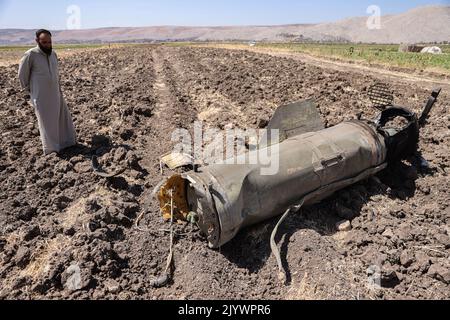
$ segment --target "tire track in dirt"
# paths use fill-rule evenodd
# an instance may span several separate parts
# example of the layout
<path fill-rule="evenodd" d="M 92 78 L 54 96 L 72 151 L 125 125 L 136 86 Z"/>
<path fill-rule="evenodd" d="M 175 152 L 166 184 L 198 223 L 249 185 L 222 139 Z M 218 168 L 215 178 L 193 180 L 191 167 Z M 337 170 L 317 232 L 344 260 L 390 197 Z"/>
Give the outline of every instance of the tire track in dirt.
<path fill-rule="evenodd" d="M 161 175 L 159 164 L 160 157 L 171 150 L 171 133 L 176 127 L 174 119 L 178 109 L 175 96 L 169 81 L 169 72 L 162 47 L 156 47 L 146 52 L 151 58 L 148 72 L 153 75 L 149 93 L 152 97 L 153 105 L 152 116 L 145 125 L 149 129 L 141 150 L 141 165 L 149 172 L 145 184 L 145 191 L 140 199 L 140 212 L 145 214 L 139 224 L 139 229 L 134 229 L 129 233 L 125 243 L 130 259 L 130 267 L 126 275 L 130 279 L 132 292 L 143 298 L 154 299 L 154 290 L 149 283 L 160 274 L 165 266 L 166 248 L 164 244 L 165 234 L 158 231 L 166 226 L 161 218 L 157 204 L 151 193 L 158 183 L 164 179 L 164 175 Z"/>
<path fill-rule="evenodd" d="M 180 72 L 176 67 L 170 51 L 164 47 L 157 47 L 152 52 L 153 67 L 155 78 L 152 88 L 152 93 L 155 103 L 154 113 L 148 124 L 152 131 L 145 144 L 145 155 L 141 163 L 150 172 L 146 182 L 146 191 L 141 199 L 141 208 L 149 204 L 148 211 L 144 216 L 140 224 L 141 230 L 136 230 L 128 237 L 127 245 L 130 249 L 130 261 L 129 278 L 133 279 L 135 290 L 142 298 L 157 299 L 182 298 L 186 296 L 186 291 L 180 290 L 180 286 L 186 282 L 179 279 L 191 274 L 189 266 L 183 268 L 183 258 L 189 257 L 193 258 L 192 251 L 186 248 L 197 246 L 197 252 L 207 249 L 200 242 L 196 244 L 191 243 L 193 239 L 198 240 L 196 235 L 192 235 L 192 239 L 183 237 L 176 239 L 175 248 L 175 285 L 179 290 L 174 290 L 171 285 L 166 288 L 156 289 L 151 286 L 151 281 L 161 275 L 164 270 L 169 246 L 167 233 L 160 231 L 168 228 L 167 223 L 163 221 L 157 201 L 151 198 L 151 192 L 163 179 L 182 170 L 172 171 L 166 168 L 161 175 L 159 163 L 161 156 L 171 151 L 174 143 L 171 139 L 174 130 L 183 128 L 191 130 L 195 119 L 196 112 L 190 102 L 189 98 L 184 92 L 184 83 Z M 184 233 L 184 226 L 180 226 L 180 233 Z"/>
<path fill-rule="evenodd" d="M 269 293 L 266 288 L 258 284 L 257 274 L 236 266 L 234 260 L 228 258 L 220 251 L 213 251 L 208 249 L 204 240 L 196 234 L 176 238 L 174 262 L 175 270 L 173 281 L 169 286 L 156 290 L 150 286 L 150 281 L 162 273 L 168 251 L 168 234 L 158 233 L 158 229 L 167 228 L 167 224 L 162 222 L 158 206 L 153 202 L 148 213 L 142 222 L 142 226 L 148 227 L 150 232 L 135 232 L 130 238 L 131 259 L 130 278 L 138 280 L 142 297 L 153 299 L 177 299 L 206 298 L 210 299 L 225 298 L 231 299 L 248 297 L 259 298 L 266 290 L 267 296 L 275 297 L 273 292 Z M 192 124 L 197 118 L 197 105 L 192 98 L 190 85 L 199 75 L 194 71 L 202 67 L 197 60 L 184 56 L 172 48 L 161 47 L 153 53 L 156 78 L 154 95 L 162 109 L 159 117 L 154 117 L 154 124 L 159 128 L 167 123 L 170 129 L 180 128 L 185 128 L 192 132 Z M 159 153 L 158 143 L 169 149 L 170 130 L 160 129 L 158 142 L 148 140 L 154 154 Z M 152 170 L 150 177 L 152 187 L 163 178 L 157 170 Z M 251 286 L 259 287 L 252 293 L 246 293 Z M 175 173 L 165 169 L 164 176 Z M 180 225 L 180 233 L 185 233 L 184 226 Z M 177 116 L 181 117 L 182 123 L 178 122 Z M 270 278 L 269 273 L 264 279 Z"/>

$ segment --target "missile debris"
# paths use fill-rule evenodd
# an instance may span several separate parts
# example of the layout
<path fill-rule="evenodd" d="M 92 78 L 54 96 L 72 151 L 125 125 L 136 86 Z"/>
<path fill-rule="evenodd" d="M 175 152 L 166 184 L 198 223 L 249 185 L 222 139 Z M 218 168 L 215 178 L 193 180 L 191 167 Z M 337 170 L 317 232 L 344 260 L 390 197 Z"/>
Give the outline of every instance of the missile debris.
<path fill-rule="evenodd" d="M 251 151 L 238 157 L 239 163 L 261 151 L 268 150 L 276 145 L 275 154 L 279 162 L 279 170 L 271 175 L 262 175 L 260 164 L 237 164 L 233 161 L 210 165 L 184 174 L 171 177 L 166 185 L 160 189 L 159 196 L 162 211 L 166 218 L 170 215 L 167 210 L 168 192 L 173 191 L 176 196 L 174 200 L 175 216 L 186 217 L 190 212 L 194 212 L 198 218 L 197 225 L 207 237 L 210 248 L 219 248 L 234 238 L 241 229 L 280 215 L 291 208 L 298 209 L 303 205 L 311 205 L 325 199 L 340 190 L 375 175 L 386 168 L 390 162 L 399 161 L 415 153 L 419 139 L 420 124 L 417 115 L 406 108 L 392 105 L 384 109 L 376 119 L 347 121 L 330 128 L 320 127 L 314 101 L 308 100 L 293 105 L 281 107 L 272 120 L 272 127 L 277 126 L 280 131 L 281 141 L 277 144 L 269 139 L 260 145 L 260 149 Z M 423 124 L 440 92 L 435 90 L 421 118 Z M 388 124 L 396 118 L 402 119 L 404 123 L 401 127 L 393 127 Z"/>

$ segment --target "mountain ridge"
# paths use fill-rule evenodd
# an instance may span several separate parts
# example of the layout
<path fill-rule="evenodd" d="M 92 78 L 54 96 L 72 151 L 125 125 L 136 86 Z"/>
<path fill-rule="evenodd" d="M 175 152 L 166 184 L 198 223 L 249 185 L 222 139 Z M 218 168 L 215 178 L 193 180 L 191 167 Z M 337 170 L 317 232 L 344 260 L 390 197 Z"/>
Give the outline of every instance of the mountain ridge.
<path fill-rule="evenodd" d="M 450 6 L 444 5 L 435 5 L 415 8 L 400 14 L 381 16 L 381 30 L 369 30 L 366 24 L 369 17 L 352 17 L 333 22 L 309 24 L 264 25 L 248 26 L 202 26 L 198 27 L 184 26 L 120 27 L 109 27 L 92 29 L 70 30 L 60 30 L 52 31 L 56 43 L 121 42 L 146 41 L 253 41 L 307 41 L 330 42 L 396 43 L 434 42 L 438 43 L 450 40 Z M 0 45 L 9 45 L 30 44 L 34 42 L 34 30 L 12 28 L 10 29 L 0 29 Z"/>

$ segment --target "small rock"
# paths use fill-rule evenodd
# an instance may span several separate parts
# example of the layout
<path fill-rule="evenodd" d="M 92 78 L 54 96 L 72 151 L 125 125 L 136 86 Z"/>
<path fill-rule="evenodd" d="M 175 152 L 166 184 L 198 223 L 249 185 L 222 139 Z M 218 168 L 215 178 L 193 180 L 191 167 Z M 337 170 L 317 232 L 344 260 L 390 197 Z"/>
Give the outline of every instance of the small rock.
<path fill-rule="evenodd" d="M 406 250 L 404 251 L 403 251 L 400 257 L 400 261 L 401 265 L 407 268 L 412 265 L 412 264 L 414 261 L 414 257 L 412 253 Z"/>
<path fill-rule="evenodd" d="M 347 220 L 342 220 L 344 221 L 341 221 L 336 224 L 336 228 L 341 232 L 347 232 L 351 230 L 352 228 L 351 222 Z"/>
<path fill-rule="evenodd" d="M 343 256 L 346 257 L 348 256 L 348 251 L 344 249 L 338 249 L 338 253 Z M 300 263 L 302 259 L 300 257 Z"/>
<path fill-rule="evenodd" d="M 64 286 L 69 292 L 75 292 L 84 289 L 90 285 L 92 278 L 91 271 L 87 268 L 82 268 L 77 264 L 73 264 L 61 275 L 61 282 Z"/>
<path fill-rule="evenodd" d="M 446 235 L 442 234 L 437 234 L 434 236 L 437 241 L 444 246 L 445 246 L 446 251 L 448 249 L 450 249 L 450 237 Z"/>
<path fill-rule="evenodd" d="M 383 236 L 390 239 L 394 238 L 394 234 L 392 230 L 392 229 L 389 228 L 385 230 L 382 235 Z"/>
<path fill-rule="evenodd" d="M 411 233 L 411 229 L 410 226 L 406 225 L 401 225 L 396 232 L 396 234 L 400 240 L 405 241 L 409 241 L 413 240 L 413 237 Z"/>
<path fill-rule="evenodd" d="M 131 286 L 131 291 L 135 292 L 140 295 L 141 294 L 144 292 L 142 288 L 142 285 L 140 284 L 136 284 Z"/>
<path fill-rule="evenodd" d="M 440 265 L 434 264 L 429 268 L 428 275 L 432 278 L 442 282 L 446 284 L 450 284 L 450 269 Z"/>
<path fill-rule="evenodd" d="M 95 290 L 95 292 L 93 294 L 93 299 L 96 300 L 104 299 L 106 295 L 105 291 L 103 290 Z"/>
<path fill-rule="evenodd" d="M 105 284 L 104 284 L 108 292 L 113 293 L 111 294 L 116 294 L 120 292 L 121 288 L 120 284 L 117 281 L 110 279 L 106 281 Z"/>
<path fill-rule="evenodd" d="M 423 273 L 426 273 L 428 270 L 431 264 L 430 259 L 425 253 L 421 252 L 418 252 L 415 254 L 416 262 L 414 265 L 415 268 L 414 269 Z"/>

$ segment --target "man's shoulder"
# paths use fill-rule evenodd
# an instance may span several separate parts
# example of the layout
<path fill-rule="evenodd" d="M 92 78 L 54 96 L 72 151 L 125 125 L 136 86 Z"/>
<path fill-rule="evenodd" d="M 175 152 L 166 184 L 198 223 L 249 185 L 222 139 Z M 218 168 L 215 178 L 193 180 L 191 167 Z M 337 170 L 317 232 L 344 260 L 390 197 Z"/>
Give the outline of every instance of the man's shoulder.
<path fill-rule="evenodd" d="M 30 49 L 23 54 L 26 56 L 31 56 L 29 55 L 39 54 L 40 52 L 39 48 L 37 47 L 35 47 Z"/>

